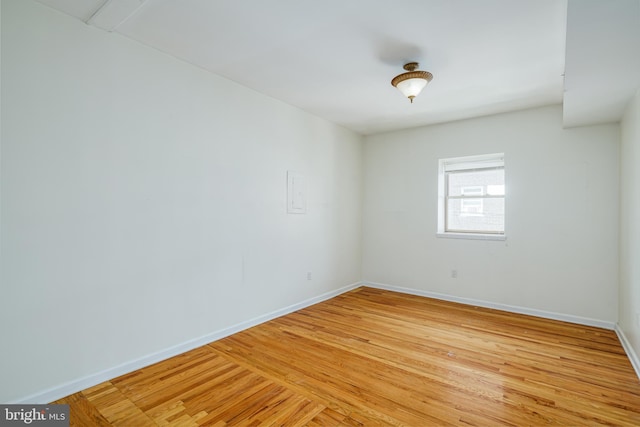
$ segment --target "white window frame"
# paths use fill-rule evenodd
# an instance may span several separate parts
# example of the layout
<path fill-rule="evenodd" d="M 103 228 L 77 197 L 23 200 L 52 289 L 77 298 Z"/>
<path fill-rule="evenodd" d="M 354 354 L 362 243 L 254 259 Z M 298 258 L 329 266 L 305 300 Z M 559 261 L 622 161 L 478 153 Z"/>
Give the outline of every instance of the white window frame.
<path fill-rule="evenodd" d="M 447 207 L 447 172 L 480 170 L 485 169 L 504 168 L 504 153 L 495 153 L 491 154 L 442 159 L 439 160 L 438 177 L 438 213 L 437 236 L 447 238 L 491 240 L 506 240 L 506 223 L 505 226 L 505 231 L 496 233 L 488 232 L 462 231 L 447 231 L 446 225 Z M 506 193 L 505 195 L 505 206 L 506 204 Z M 484 194 L 483 197 L 489 197 Z"/>

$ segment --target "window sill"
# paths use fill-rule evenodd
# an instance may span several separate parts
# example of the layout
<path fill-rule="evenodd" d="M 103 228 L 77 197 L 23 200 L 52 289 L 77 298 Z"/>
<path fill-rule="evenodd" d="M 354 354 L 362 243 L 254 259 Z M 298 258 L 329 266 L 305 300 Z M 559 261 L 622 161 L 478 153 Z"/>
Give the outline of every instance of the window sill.
<path fill-rule="evenodd" d="M 506 235 L 500 234 L 485 234 L 465 233 L 461 233 L 439 232 L 435 235 L 440 238 L 464 239 L 473 240 L 482 240 L 505 241 L 506 239 Z"/>

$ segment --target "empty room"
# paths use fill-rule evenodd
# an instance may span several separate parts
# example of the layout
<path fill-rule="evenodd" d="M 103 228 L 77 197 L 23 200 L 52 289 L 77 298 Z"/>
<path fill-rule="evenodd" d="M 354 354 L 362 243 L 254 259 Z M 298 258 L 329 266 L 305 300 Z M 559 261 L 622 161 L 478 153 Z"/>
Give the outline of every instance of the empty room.
<path fill-rule="evenodd" d="M 0 425 L 14 425 L 137 426 L 546 425 L 640 426 L 640 0 L 270 0 L 0 0 L 1 31 L 0 82 Z"/>

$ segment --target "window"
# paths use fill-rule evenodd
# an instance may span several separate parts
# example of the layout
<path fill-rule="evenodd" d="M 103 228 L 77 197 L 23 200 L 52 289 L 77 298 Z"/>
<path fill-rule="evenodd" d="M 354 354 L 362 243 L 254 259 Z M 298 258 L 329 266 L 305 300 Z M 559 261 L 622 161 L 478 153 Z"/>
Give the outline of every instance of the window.
<path fill-rule="evenodd" d="M 483 214 L 483 200 L 480 198 L 472 198 L 472 196 L 482 196 L 484 192 L 483 186 L 467 186 L 461 188 L 462 197 L 463 195 L 466 198 L 461 199 L 461 206 L 460 210 L 462 216 L 469 216 L 474 215 L 478 216 Z"/>
<path fill-rule="evenodd" d="M 499 154 L 443 159 L 439 160 L 439 173 L 438 236 L 445 237 L 487 239 L 503 240 L 505 235 L 505 185 L 504 154 Z"/>

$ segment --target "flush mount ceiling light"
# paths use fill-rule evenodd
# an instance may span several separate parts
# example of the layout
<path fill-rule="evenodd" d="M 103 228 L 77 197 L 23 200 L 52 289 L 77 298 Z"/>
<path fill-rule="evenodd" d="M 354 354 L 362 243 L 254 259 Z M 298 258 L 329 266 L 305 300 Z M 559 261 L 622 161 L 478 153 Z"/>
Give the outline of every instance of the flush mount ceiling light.
<path fill-rule="evenodd" d="M 408 72 L 399 75 L 392 79 L 391 84 L 403 93 L 403 95 L 409 98 L 412 104 L 414 98 L 418 95 L 427 84 L 433 79 L 433 75 L 429 72 L 416 70 L 419 65 L 417 62 L 411 62 L 404 65 L 404 69 Z"/>

